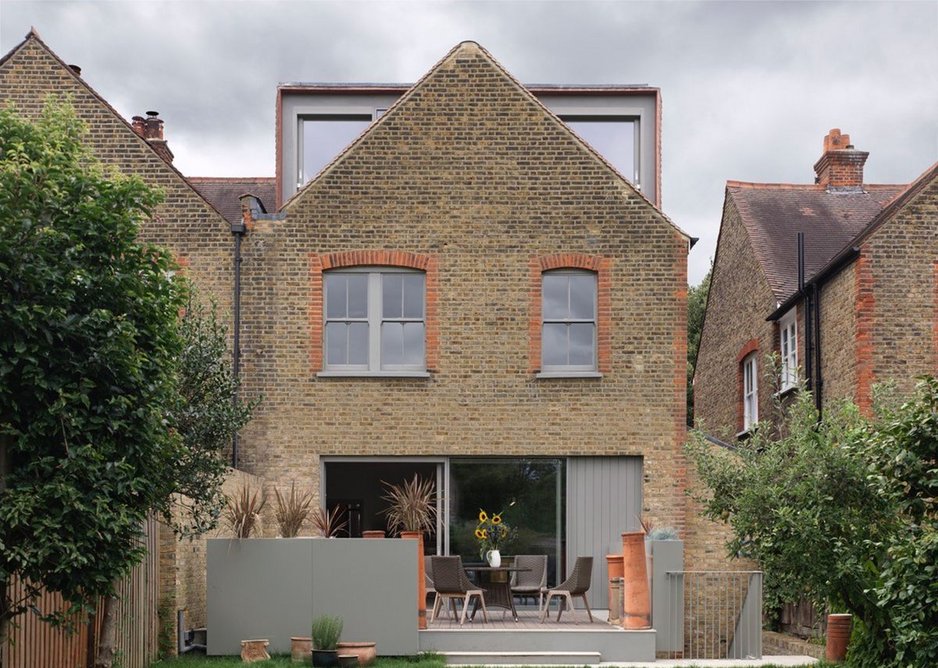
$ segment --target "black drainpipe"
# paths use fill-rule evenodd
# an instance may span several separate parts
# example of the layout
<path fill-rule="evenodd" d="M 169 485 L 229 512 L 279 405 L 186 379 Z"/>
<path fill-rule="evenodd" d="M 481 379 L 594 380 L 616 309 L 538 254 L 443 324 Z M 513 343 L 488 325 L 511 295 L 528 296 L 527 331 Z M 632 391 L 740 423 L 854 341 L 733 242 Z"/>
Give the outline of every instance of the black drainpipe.
<path fill-rule="evenodd" d="M 815 281 L 812 287 L 814 307 L 814 339 L 815 369 L 816 381 L 814 395 L 819 422 L 822 417 L 822 397 L 823 385 L 821 361 L 821 331 L 820 308 L 820 281 Z"/>
<path fill-rule="evenodd" d="M 803 317 L 805 334 L 805 376 L 807 389 L 812 392 L 814 388 L 813 377 L 813 360 L 814 354 L 812 340 L 813 321 L 812 314 L 812 303 L 811 292 L 805 289 L 805 265 L 804 236 L 803 232 L 797 232 L 797 241 L 798 289 L 804 300 L 804 313 Z"/>
<path fill-rule="evenodd" d="M 231 223 L 231 232 L 234 237 L 233 260 L 234 277 L 233 296 L 233 316 L 234 320 L 233 331 L 232 367 L 235 380 L 240 382 L 240 325 L 241 277 L 241 242 L 246 232 L 246 225 L 243 219 L 239 223 Z M 238 468 L 238 450 L 239 436 L 236 431 L 232 437 L 232 445 L 231 464 L 232 468 Z M 233 402 L 236 407 L 239 401 L 239 388 L 237 383 L 233 395 Z"/>

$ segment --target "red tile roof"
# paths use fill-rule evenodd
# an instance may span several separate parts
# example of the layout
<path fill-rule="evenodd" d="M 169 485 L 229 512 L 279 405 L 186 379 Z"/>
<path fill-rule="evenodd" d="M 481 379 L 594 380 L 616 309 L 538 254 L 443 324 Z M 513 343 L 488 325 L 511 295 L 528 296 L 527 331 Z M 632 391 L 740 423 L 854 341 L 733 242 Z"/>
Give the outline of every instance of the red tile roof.
<path fill-rule="evenodd" d="M 188 177 L 188 181 L 199 194 L 210 203 L 231 223 L 239 223 L 241 219 L 241 207 L 239 197 L 245 194 L 250 194 L 259 198 L 269 212 L 274 212 L 276 196 L 274 177 L 235 177 L 231 178 L 217 177 Z"/>
<path fill-rule="evenodd" d="M 727 196 L 732 199 L 750 236 L 756 257 L 763 269 L 778 302 L 783 302 L 797 290 L 797 232 L 803 232 L 805 239 L 805 279 L 809 280 L 866 228 L 887 204 L 907 189 L 908 185 L 864 185 L 862 189 L 836 191 L 817 185 L 779 184 L 763 184 L 728 181 Z"/>

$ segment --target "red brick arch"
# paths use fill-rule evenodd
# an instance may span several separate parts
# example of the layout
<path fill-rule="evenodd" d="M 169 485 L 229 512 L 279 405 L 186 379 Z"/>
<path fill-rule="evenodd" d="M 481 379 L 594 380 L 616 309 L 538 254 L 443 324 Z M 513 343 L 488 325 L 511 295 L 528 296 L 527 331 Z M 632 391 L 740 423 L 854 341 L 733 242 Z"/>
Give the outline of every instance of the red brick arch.
<path fill-rule="evenodd" d="M 323 272 L 332 269 L 357 266 L 388 266 L 415 269 L 425 272 L 426 303 L 426 361 L 428 370 L 437 370 L 439 362 L 438 275 L 438 260 L 433 255 L 393 250 L 372 250 L 346 251 L 321 254 L 312 253 L 309 257 L 310 304 L 309 309 L 310 339 L 310 366 L 313 373 L 323 370 Z"/>
<path fill-rule="evenodd" d="M 532 373 L 539 372 L 541 365 L 541 336 L 542 276 L 543 272 L 558 269 L 579 269 L 592 271 L 597 274 L 597 356 L 598 372 L 605 373 L 611 371 L 611 283 L 610 271 L 612 264 L 611 258 L 580 253 L 560 253 L 551 255 L 531 257 L 529 264 L 529 359 L 528 370 Z"/>

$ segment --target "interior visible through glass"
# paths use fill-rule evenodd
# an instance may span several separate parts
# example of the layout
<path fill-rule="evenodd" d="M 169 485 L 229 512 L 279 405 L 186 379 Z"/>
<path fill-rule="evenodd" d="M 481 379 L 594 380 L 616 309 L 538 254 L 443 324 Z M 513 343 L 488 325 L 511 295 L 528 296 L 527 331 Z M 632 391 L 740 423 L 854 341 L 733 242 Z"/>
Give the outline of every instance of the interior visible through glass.
<path fill-rule="evenodd" d="M 302 161 L 299 167 L 299 183 L 304 184 L 315 176 L 345 148 L 355 140 L 370 124 L 372 120 L 371 115 L 356 115 L 352 116 L 318 116 L 301 120 L 302 142 Z"/>

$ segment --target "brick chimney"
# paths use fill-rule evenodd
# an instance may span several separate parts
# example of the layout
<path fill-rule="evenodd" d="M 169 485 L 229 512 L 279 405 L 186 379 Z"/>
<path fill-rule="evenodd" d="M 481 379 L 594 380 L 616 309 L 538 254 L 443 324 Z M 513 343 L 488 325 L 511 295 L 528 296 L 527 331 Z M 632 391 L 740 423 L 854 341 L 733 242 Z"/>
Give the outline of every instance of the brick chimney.
<path fill-rule="evenodd" d="M 813 165 L 817 176 L 814 182 L 832 190 L 850 190 L 861 189 L 863 182 L 863 167 L 870 153 L 856 150 L 850 142 L 849 134 L 841 134 L 840 129 L 834 128 L 824 137 L 822 157 Z"/>
<path fill-rule="evenodd" d="M 157 153 L 168 163 L 172 164 L 174 156 L 163 136 L 163 120 L 159 118 L 157 111 L 146 111 L 147 117 L 136 116 L 132 117 L 132 128 L 136 134 L 146 140 Z"/>

